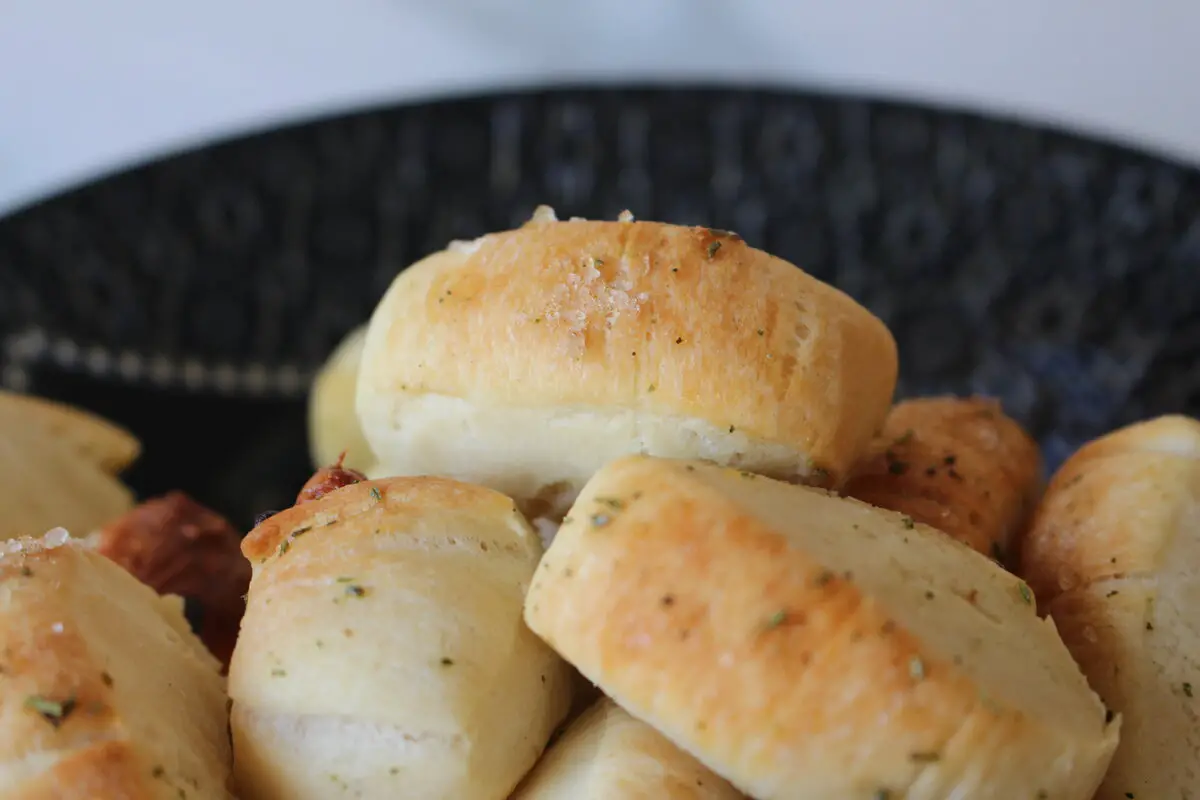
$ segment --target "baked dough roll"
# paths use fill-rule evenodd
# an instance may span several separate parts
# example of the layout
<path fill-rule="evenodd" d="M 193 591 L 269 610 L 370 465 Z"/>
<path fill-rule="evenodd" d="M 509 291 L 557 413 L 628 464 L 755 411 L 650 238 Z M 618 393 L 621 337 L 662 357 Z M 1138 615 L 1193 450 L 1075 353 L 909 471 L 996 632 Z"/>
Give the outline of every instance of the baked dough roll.
<path fill-rule="evenodd" d="M 363 470 L 371 466 L 374 458 L 362 434 L 355 408 L 355 395 L 360 363 L 366 332 L 365 325 L 351 331 L 336 348 L 319 371 L 311 389 L 308 406 L 308 422 L 309 448 L 314 467 L 322 467 L 342 459 L 348 468 Z"/>
<path fill-rule="evenodd" d="M 109 471 L 115 463 L 101 453 L 108 429 L 88 423 L 74 433 L 65 429 L 71 413 L 65 407 L 48 418 L 39 417 L 37 409 L 48 408 L 31 399 L 11 396 L 0 400 L 0 509 L 0 539 L 37 536 L 52 528 L 61 527 L 83 534 L 93 531 L 134 506 L 133 494 Z"/>
<path fill-rule="evenodd" d="M 530 627 L 631 714 L 645 721 L 749 795 L 764 800 L 872 798 L 1007 800 L 1042 797 L 1087 800 L 1098 785 L 1118 740 L 1119 719 L 1106 720 L 1106 711 L 1048 621 L 1038 618 L 1029 587 L 985 557 L 910 518 L 828 493 L 699 463 L 632 457 L 608 465 L 587 485 L 539 567 L 524 607 Z"/>
<path fill-rule="evenodd" d="M 998 401 L 982 398 L 937 397 L 908 400 L 897 404 L 888 417 L 883 430 L 845 488 L 845 494 L 877 506 L 897 511 L 933 527 L 1005 565 L 1011 540 L 1019 533 L 1042 489 L 1041 460 L 1038 445 L 1017 422 L 1004 414 Z"/>
<path fill-rule="evenodd" d="M 141 451 L 141 443 L 131 432 L 109 420 L 75 407 L 43 398 L 0 390 L 0 417 L 7 427 L 11 425 L 32 428 L 57 440 L 85 460 L 111 475 L 117 475 L 137 459 Z"/>
<path fill-rule="evenodd" d="M 349 485 L 268 518 L 246 537 L 242 550 L 255 566 L 246 611 L 229 673 L 236 781 L 243 800 L 294 800 L 339 798 L 503 800 L 535 762 L 569 706 L 569 668 L 521 622 L 522 599 L 542 550 L 539 539 L 508 498 L 488 489 L 435 478 L 400 478 Z"/>
<path fill-rule="evenodd" d="M 743 800 L 744 796 L 728 783 L 678 748 L 649 726 L 631 716 L 605 697 L 585 711 L 550 749 L 510 800 Z"/>
<path fill-rule="evenodd" d="M 1172 415 L 1127 427 L 1084 446 L 1057 471 L 1038 509 L 1023 545 L 1021 567 L 1096 691 L 1124 717 L 1122 741 L 1097 798 L 1182 798 L 1200 789 L 1200 552 L 1200 421 Z"/>
<path fill-rule="evenodd" d="M 110 561 L 57 530 L 37 539 L 13 539 L 3 545 L 0 569 L 0 795 L 9 800 L 221 800 L 229 797 L 230 751 L 226 697 L 218 663 L 189 630 L 179 599 L 163 598 Z"/>
<path fill-rule="evenodd" d="M 395 280 L 370 320 L 358 384 L 357 407 L 365 436 L 379 463 L 371 475 L 441 474 L 489 486 L 515 498 L 529 517 L 561 518 L 582 485 L 606 462 L 629 453 L 705 459 L 787 479 L 839 484 L 878 430 L 891 404 L 897 371 L 896 344 L 883 323 L 845 294 L 726 232 L 648 222 L 555 221 L 551 210 L 543 209 L 523 228 L 452 245 L 405 270 Z"/>

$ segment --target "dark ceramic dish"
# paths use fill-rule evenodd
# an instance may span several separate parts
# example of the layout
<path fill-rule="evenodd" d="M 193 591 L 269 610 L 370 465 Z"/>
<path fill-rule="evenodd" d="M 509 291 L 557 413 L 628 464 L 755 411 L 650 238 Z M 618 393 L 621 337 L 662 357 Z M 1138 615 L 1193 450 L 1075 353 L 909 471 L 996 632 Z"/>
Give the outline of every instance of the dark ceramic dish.
<path fill-rule="evenodd" d="M 848 291 L 890 323 L 902 350 L 902 393 L 981 392 L 996 395 L 1039 436 L 1051 467 L 1082 441 L 1135 418 L 1166 412 L 1200 412 L 1200 173 L 1104 144 L 1005 122 L 906 106 L 790 93 L 723 91 L 587 90 L 490 97 L 379 110 L 302 125 L 221 144 L 134 169 L 0 220 L 0 367 L 4 383 L 80 404 L 126 424 L 143 438 L 147 452 L 128 479 L 142 495 L 180 487 L 247 527 L 257 512 L 285 506 L 308 474 L 304 400 L 309 378 L 343 333 L 365 319 L 397 270 L 448 241 L 518 224 L 542 201 L 567 214 L 611 218 L 627 207 L 640 217 L 728 228 Z"/>

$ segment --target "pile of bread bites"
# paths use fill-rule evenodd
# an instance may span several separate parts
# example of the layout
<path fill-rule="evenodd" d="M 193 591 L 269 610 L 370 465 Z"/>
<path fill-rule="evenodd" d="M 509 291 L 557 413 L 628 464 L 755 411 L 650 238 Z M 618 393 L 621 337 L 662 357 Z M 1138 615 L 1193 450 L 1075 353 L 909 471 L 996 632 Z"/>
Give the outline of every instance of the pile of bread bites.
<path fill-rule="evenodd" d="M 263 520 L 240 544 L 253 572 L 227 678 L 153 593 L 77 540 L 19 540 L 0 561 L 6 587 L 0 613 L 53 602 L 79 660 L 57 660 L 55 684 L 31 668 L 50 629 L 29 633 L 18 666 L 0 675 L 37 700 L 5 703 L 0 718 L 31 738 L 7 741 L 6 797 L 525 800 L 717 799 L 804 800 L 1183 798 L 1200 787 L 1200 738 L 1192 687 L 1199 659 L 1200 422 L 1173 416 L 1131 426 L 1085 446 L 1044 486 L 1037 444 L 986 398 L 922 398 L 893 405 L 898 353 L 886 326 L 844 294 L 724 231 L 633 221 L 561 221 L 542 208 L 525 227 L 450 246 L 400 273 L 367 324 L 335 353 L 313 389 L 312 442 L 320 470 L 291 508 Z M 155 612 L 143 651 L 117 645 L 130 625 Z M 82 602 L 90 589 L 122 608 Z"/>

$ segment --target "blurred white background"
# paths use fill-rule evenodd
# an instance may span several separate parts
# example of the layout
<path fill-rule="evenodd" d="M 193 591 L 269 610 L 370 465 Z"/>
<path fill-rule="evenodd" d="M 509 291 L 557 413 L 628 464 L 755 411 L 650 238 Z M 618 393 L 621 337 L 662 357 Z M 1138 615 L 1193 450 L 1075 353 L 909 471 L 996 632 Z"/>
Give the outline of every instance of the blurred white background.
<path fill-rule="evenodd" d="M 501 0 L 217 0 L 187 5 L 151 0 L 3 0 L 0 4 L 0 214 L 106 172 L 195 144 L 288 121 L 367 105 L 491 89 L 618 81 L 673 81 L 814 87 L 928 101 L 1031 118 L 1093 133 L 1200 163 L 1200 3 L 1183 0 L 1138 3 L 1127 0 L 865 0 L 835 4 L 784 0 L 608 0 L 604 2 L 508 2 Z"/>

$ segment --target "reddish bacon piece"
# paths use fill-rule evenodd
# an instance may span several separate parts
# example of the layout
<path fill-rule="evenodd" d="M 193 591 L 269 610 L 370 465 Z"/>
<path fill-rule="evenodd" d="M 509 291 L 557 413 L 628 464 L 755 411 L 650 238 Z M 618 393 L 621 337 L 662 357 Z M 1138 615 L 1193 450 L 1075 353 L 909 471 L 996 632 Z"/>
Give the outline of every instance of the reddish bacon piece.
<path fill-rule="evenodd" d="M 342 466 L 347 452 L 343 452 L 332 466 L 321 468 L 306 482 L 297 497 L 296 505 L 315 500 L 337 489 L 366 480 L 366 476 L 361 472 Z"/>

